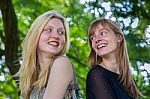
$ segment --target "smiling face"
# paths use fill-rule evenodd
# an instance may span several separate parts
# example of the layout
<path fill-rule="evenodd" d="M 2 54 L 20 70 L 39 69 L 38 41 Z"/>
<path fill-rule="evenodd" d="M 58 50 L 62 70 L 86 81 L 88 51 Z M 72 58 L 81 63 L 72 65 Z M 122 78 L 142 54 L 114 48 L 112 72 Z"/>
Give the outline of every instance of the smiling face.
<path fill-rule="evenodd" d="M 37 51 L 41 53 L 49 54 L 52 55 L 56 55 L 62 51 L 64 47 L 66 39 L 66 32 L 63 24 L 61 20 L 57 18 L 53 18 L 49 20 L 49 21 L 44 28 L 42 32 L 40 37 Z"/>
<path fill-rule="evenodd" d="M 117 46 L 118 44 L 121 40 L 120 36 L 118 35 L 120 34 L 115 34 L 110 27 L 106 25 L 104 28 L 100 23 L 96 28 L 94 33 L 90 36 L 92 50 L 93 49 L 99 56 L 104 57 L 102 56 L 107 56 L 111 54 L 115 55 L 115 51 L 117 50 Z"/>

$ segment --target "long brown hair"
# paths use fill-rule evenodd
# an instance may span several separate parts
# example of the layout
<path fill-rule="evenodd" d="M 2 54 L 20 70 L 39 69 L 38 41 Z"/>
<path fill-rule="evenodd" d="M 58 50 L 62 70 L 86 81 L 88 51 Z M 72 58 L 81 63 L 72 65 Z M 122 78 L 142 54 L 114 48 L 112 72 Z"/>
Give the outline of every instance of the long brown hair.
<path fill-rule="evenodd" d="M 46 85 L 47 78 L 54 60 L 54 58 L 50 58 L 48 63 L 45 65 L 43 70 L 40 70 L 40 67 L 38 63 L 37 49 L 39 38 L 43 30 L 43 29 L 50 19 L 55 18 L 57 18 L 61 20 L 64 26 L 66 34 L 65 36 L 66 38 L 65 44 L 63 49 L 57 56 L 66 54 L 66 53 L 68 49 L 70 44 L 69 35 L 69 29 L 68 24 L 66 20 L 59 12 L 52 10 L 41 15 L 37 18 L 36 19 L 31 26 L 29 31 L 26 36 L 23 43 L 23 48 L 22 59 L 23 59 L 20 70 L 19 71 L 17 74 L 20 78 L 19 89 L 21 90 L 21 94 L 25 99 L 29 99 L 30 91 L 31 93 L 32 88 L 36 86 L 39 90 L 40 89 Z"/>
<path fill-rule="evenodd" d="M 97 29 L 99 25 L 102 25 L 104 27 L 108 27 L 113 30 L 114 33 L 117 34 L 121 34 L 123 39 L 120 43 L 117 48 L 117 54 L 116 52 L 117 57 L 116 58 L 119 65 L 120 77 L 120 82 L 127 93 L 132 97 L 136 99 L 141 95 L 141 94 L 136 85 L 133 79 L 131 74 L 130 69 L 128 54 L 126 45 L 125 38 L 122 32 L 122 31 L 118 25 L 114 22 L 108 19 L 98 19 L 91 22 L 91 23 L 88 30 L 88 34 L 90 47 L 91 49 L 90 54 L 88 60 L 89 65 L 92 67 L 93 67 L 98 64 L 102 62 L 102 57 L 98 56 L 97 55 L 93 49 L 92 50 L 92 45 L 90 44 L 92 44 L 90 40 L 90 36 L 95 33 L 96 27 Z"/>

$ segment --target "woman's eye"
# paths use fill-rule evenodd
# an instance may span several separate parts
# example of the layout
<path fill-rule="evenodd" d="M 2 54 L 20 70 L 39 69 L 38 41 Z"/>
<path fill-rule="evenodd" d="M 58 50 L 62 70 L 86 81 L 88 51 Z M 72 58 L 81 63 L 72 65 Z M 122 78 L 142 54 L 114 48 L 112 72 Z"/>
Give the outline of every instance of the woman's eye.
<path fill-rule="evenodd" d="M 52 29 L 47 29 L 48 32 L 52 32 Z"/>
<path fill-rule="evenodd" d="M 95 36 L 91 36 L 90 39 L 92 42 L 95 38 Z"/>
<path fill-rule="evenodd" d="M 60 35 L 64 35 L 66 33 L 63 31 L 59 31 L 58 34 Z"/>
<path fill-rule="evenodd" d="M 53 29 L 47 28 L 45 29 L 44 30 L 44 31 L 51 32 L 53 31 L 51 30 Z"/>
<path fill-rule="evenodd" d="M 99 34 L 104 35 L 108 32 L 104 31 L 103 31 Z"/>

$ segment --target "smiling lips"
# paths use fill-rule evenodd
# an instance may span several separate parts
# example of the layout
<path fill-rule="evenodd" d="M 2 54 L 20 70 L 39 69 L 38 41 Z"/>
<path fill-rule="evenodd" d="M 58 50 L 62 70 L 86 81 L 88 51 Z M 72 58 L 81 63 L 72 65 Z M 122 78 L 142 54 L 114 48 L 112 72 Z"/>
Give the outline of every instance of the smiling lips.
<path fill-rule="evenodd" d="M 54 46 L 59 46 L 59 42 L 57 41 L 49 41 L 48 44 Z"/>
<path fill-rule="evenodd" d="M 97 49 L 102 49 L 100 48 L 106 47 L 107 44 L 106 43 L 102 43 L 97 45 Z"/>

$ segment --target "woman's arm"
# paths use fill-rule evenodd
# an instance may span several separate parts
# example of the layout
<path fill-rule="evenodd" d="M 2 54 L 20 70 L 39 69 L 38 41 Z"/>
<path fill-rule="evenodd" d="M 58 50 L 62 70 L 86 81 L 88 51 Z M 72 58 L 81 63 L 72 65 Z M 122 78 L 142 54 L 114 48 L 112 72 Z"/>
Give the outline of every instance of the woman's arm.
<path fill-rule="evenodd" d="M 54 61 L 54 62 L 52 66 L 48 81 L 48 82 L 44 95 L 43 99 L 63 99 L 64 97 L 64 95 L 69 85 L 73 80 L 73 74 L 72 65 L 70 61 L 65 57 L 59 57 L 55 60 Z"/>

